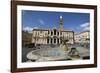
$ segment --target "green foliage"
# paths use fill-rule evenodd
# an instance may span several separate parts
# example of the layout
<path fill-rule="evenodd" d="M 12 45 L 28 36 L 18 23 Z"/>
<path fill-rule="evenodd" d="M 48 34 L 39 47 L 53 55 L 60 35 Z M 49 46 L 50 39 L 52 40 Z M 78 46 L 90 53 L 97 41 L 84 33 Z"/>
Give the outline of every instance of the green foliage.
<path fill-rule="evenodd" d="M 31 43 L 32 34 L 27 32 L 28 31 L 22 31 L 22 44 L 24 45 L 30 43 Z"/>

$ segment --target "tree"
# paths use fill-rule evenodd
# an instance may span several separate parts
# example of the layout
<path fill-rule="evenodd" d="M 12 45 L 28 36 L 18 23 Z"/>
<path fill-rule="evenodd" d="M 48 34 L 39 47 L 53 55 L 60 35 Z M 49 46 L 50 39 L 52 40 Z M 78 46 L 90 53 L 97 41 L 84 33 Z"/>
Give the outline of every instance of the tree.
<path fill-rule="evenodd" d="M 26 31 L 22 31 L 22 45 L 25 46 L 27 44 L 31 43 L 32 34 L 31 34 Z"/>

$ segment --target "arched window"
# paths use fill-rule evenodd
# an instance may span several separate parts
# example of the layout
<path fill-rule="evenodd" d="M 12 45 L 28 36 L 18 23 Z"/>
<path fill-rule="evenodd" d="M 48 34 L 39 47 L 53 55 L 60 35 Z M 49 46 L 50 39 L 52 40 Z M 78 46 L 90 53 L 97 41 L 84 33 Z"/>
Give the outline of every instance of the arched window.
<path fill-rule="evenodd" d="M 51 35 L 52 37 L 53 33 L 51 30 Z"/>
<path fill-rule="evenodd" d="M 56 43 L 56 38 L 54 38 L 54 43 Z"/>
<path fill-rule="evenodd" d="M 56 29 L 54 29 L 54 35 L 56 35 Z"/>
<path fill-rule="evenodd" d="M 52 43 L 52 37 L 51 39 L 51 45 Z"/>
<path fill-rule="evenodd" d="M 47 39 L 47 43 L 49 43 L 49 39 Z"/>
<path fill-rule="evenodd" d="M 58 34 L 56 35 L 59 35 L 59 31 Z"/>

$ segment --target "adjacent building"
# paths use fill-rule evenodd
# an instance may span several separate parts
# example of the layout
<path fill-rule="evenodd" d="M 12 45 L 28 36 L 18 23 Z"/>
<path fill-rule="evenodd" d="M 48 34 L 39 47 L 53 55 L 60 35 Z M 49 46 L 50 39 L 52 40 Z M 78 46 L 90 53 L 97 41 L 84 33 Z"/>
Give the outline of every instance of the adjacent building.
<path fill-rule="evenodd" d="M 61 44 L 62 42 L 62 40 L 68 40 L 68 42 L 66 43 L 73 44 L 74 44 L 74 32 L 73 31 L 65 30 L 64 29 L 63 18 L 64 17 L 60 16 L 59 24 L 59 28 L 57 30 L 56 28 L 52 29 L 33 29 L 32 38 L 32 43 L 39 44 Z"/>
<path fill-rule="evenodd" d="M 75 34 L 75 43 L 80 44 L 90 43 L 90 32 L 89 31 L 85 31 L 77 34 Z"/>

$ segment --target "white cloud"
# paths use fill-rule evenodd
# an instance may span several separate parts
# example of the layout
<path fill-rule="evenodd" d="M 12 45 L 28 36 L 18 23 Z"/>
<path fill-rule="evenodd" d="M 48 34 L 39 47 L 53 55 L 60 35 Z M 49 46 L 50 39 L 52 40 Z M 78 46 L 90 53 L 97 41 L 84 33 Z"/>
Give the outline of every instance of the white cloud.
<path fill-rule="evenodd" d="M 38 20 L 41 25 L 45 25 L 44 21 L 41 19 Z"/>
<path fill-rule="evenodd" d="M 88 31 L 90 28 L 91 27 L 87 27 L 83 28 L 84 31 Z"/>
<path fill-rule="evenodd" d="M 80 25 L 80 29 L 83 29 L 83 31 L 88 31 L 90 28 L 90 24 L 91 23 L 88 22 L 84 23 Z"/>
<path fill-rule="evenodd" d="M 34 28 L 27 26 L 25 27 L 23 27 L 24 32 L 25 31 L 29 31 L 27 32 L 32 33 L 32 30 L 35 29 L 39 29 L 39 27 L 32 27 Z"/>
<path fill-rule="evenodd" d="M 86 23 L 80 25 L 80 27 L 88 27 L 90 25 L 87 21 Z"/>
<path fill-rule="evenodd" d="M 32 33 L 33 28 L 31 27 L 30 27 L 26 26 L 28 27 L 23 27 L 24 32 L 25 31 L 29 31 L 27 32 Z"/>
<path fill-rule="evenodd" d="M 39 27 L 33 27 L 33 29 L 39 29 Z"/>

